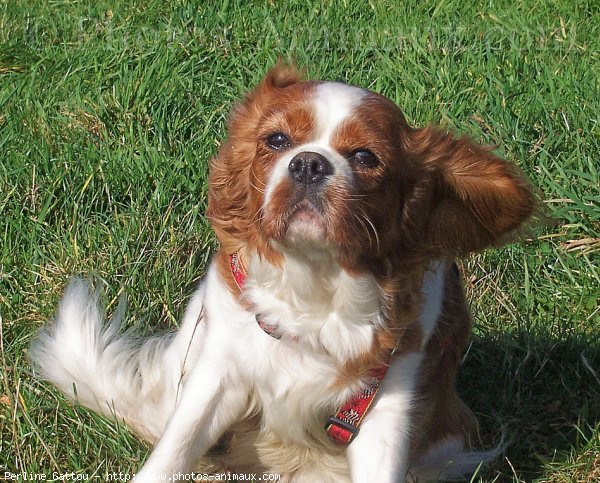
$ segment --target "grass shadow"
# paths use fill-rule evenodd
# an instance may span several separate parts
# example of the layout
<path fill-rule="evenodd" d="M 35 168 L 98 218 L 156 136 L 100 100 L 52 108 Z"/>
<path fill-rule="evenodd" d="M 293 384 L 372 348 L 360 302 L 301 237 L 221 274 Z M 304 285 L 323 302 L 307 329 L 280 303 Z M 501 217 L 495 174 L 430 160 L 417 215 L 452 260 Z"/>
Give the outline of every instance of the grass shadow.
<path fill-rule="evenodd" d="M 480 422 L 482 439 L 488 447 L 497 442 L 500 429 L 505 427 L 510 444 L 504 456 L 490 471 L 496 475 L 496 482 L 517 477 L 521 481 L 532 481 L 548 473 L 548 465 L 554 461 L 566 461 L 572 451 L 582 447 L 600 421 L 600 381 L 598 377 L 600 365 L 600 346 L 597 335 L 593 340 L 582 334 L 570 334 L 555 338 L 549 332 L 534 332 L 486 334 L 482 337 L 475 337 L 466 355 L 458 380 L 459 391 L 467 404 L 475 411 Z"/>

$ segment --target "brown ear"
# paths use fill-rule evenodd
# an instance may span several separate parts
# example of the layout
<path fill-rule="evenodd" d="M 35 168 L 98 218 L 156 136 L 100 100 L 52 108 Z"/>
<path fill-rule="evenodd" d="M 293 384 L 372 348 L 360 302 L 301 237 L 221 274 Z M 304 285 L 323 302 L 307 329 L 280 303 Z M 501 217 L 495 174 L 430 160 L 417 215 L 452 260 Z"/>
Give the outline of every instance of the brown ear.
<path fill-rule="evenodd" d="M 479 250 L 491 245 L 498 245 L 506 241 L 512 232 L 522 225 L 534 210 L 535 200 L 530 186 L 515 166 L 491 153 L 491 149 L 478 145 L 466 138 L 455 139 L 451 135 L 430 127 L 411 131 L 409 135 L 409 152 L 420 160 L 429 175 L 429 187 L 432 196 L 428 200 L 428 211 L 422 214 L 428 219 L 423 227 L 426 244 L 449 255 L 458 255 Z"/>
<path fill-rule="evenodd" d="M 255 232 L 256 226 L 255 217 L 259 207 L 251 195 L 252 189 L 250 182 L 251 176 L 251 163 L 256 151 L 256 132 L 259 121 L 277 91 L 301 81 L 301 73 L 293 66 L 279 61 L 268 72 L 256 88 L 247 94 L 244 101 L 235 106 L 230 115 L 228 126 L 228 138 L 210 164 L 208 200 L 207 215 L 224 249 L 229 253 L 236 251 L 256 239 Z"/>

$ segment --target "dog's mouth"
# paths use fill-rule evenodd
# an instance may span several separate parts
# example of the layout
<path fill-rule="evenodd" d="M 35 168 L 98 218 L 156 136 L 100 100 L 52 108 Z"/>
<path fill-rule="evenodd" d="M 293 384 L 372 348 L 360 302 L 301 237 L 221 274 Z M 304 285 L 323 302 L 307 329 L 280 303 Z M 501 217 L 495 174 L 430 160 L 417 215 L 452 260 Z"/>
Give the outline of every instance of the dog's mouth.
<path fill-rule="evenodd" d="M 267 239 L 290 248 L 311 245 L 312 249 L 319 248 L 329 250 L 334 245 L 332 235 L 335 230 L 333 221 L 336 210 L 336 202 L 330 199 L 329 192 L 324 186 L 314 186 L 295 183 L 288 177 L 281 181 L 271 192 L 263 205 L 260 221 L 262 235 Z"/>
<path fill-rule="evenodd" d="M 285 242 L 294 243 L 312 241 L 321 241 L 325 239 L 327 228 L 325 216 L 321 209 L 309 200 L 303 199 L 292 207 L 284 217 L 286 219 Z"/>

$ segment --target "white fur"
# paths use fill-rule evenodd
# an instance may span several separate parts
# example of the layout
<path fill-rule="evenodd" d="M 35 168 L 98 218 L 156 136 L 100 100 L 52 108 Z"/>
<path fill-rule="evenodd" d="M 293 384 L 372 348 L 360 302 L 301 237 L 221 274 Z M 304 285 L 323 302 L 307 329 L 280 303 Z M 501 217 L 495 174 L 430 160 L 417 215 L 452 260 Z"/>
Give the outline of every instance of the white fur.
<path fill-rule="evenodd" d="M 349 276 L 332 257 L 310 253 L 315 259 L 309 261 L 306 256 L 295 250 L 285 252 L 284 269 L 280 271 L 259 257 L 254 257 L 250 265 L 250 277 L 247 282 L 246 291 L 260 315 L 277 324 L 282 328 L 285 340 L 297 340 L 317 353 L 324 350 L 338 365 L 370 349 L 374 329 L 381 323 L 382 294 L 374 278 L 367 274 L 356 277 Z"/>
<path fill-rule="evenodd" d="M 349 462 L 353 482 L 375 481 L 383 483 L 401 481 L 406 473 L 409 447 L 410 422 L 409 413 L 413 402 L 412 398 L 417 380 L 418 372 L 423 357 L 422 353 L 412 353 L 394 359 L 380 389 L 381 393 L 375 406 L 367 413 L 359 433 L 348 449 Z"/>
<path fill-rule="evenodd" d="M 339 125 L 351 115 L 354 110 L 360 103 L 366 94 L 366 91 L 360 88 L 342 83 L 332 82 L 327 82 L 318 85 L 316 88 L 316 95 L 314 101 L 316 111 L 317 125 L 317 138 L 325 143 L 329 143 L 332 136 Z"/>
<path fill-rule="evenodd" d="M 424 298 L 427 302 L 423 307 L 418 319 L 423 333 L 422 348 L 424 349 L 432 333 L 436 326 L 437 320 L 441 312 L 444 298 L 445 278 L 447 267 L 447 261 L 435 261 L 430 264 L 429 269 L 424 276 L 422 288 L 422 293 Z"/>
<path fill-rule="evenodd" d="M 163 432 L 166 422 L 176 405 L 180 379 L 185 380 L 186 368 L 193 364 L 201 347 L 197 336 L 205 330 L 200 315 L 202 309 L 203 287 L 198 290 L 190 302 L 184 317 L 182 327 L 178 333 L 144 338 L 136 337 L 133 333 L 119 334 L 124 310 L 123 305 L 106 325 L 98 288 L 93 290 L 87 282 L 76 278 L 71 281 L 62 299 L 54 322 L 42 328 L 30 349 L 30 357 L 35 369 L 72 399 L 85 406 L 109 416 L 117 416 L 137 431 L 141 436 L 150 441 L 155 441 Z"/>

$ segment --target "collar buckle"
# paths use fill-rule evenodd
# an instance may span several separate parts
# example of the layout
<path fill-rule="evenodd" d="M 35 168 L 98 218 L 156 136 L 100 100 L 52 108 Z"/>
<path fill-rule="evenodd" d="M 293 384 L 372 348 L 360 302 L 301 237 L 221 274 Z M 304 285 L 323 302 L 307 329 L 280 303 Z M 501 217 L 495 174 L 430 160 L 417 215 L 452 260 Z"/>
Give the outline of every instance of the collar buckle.
<path fill-rule="evenodd" d="M 325 427 L 325 429 L 332 440 L 340 444 L 346 445 L 350 443 L 359 432 L 359 427 L 352 424 L 342 419 L 335 416 L 330 416 Z"/>

